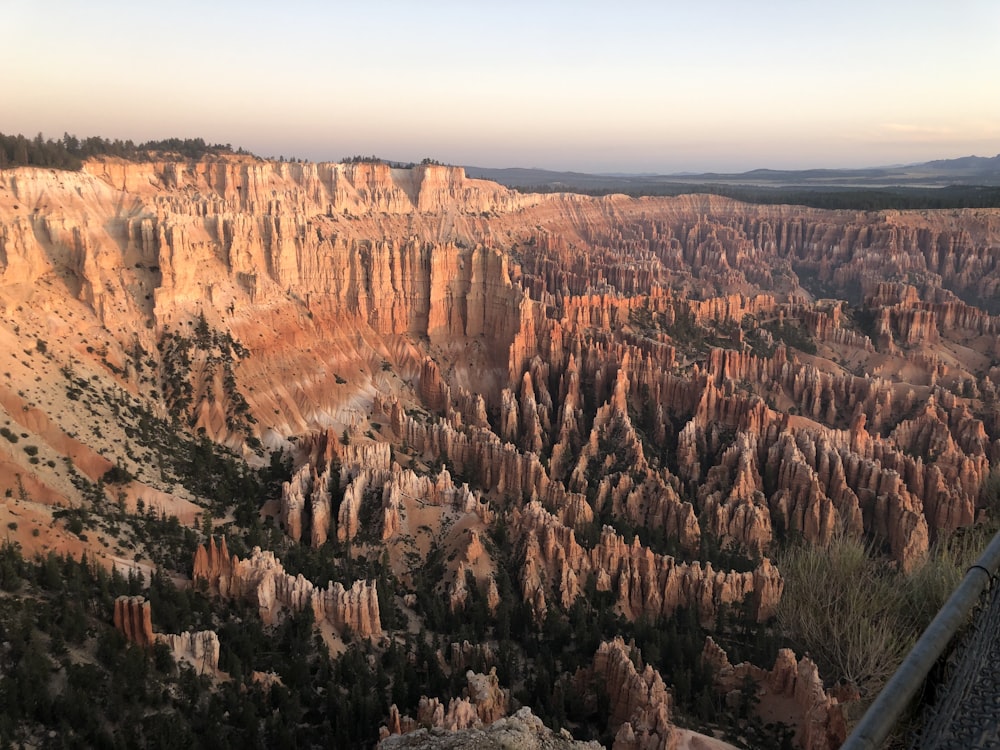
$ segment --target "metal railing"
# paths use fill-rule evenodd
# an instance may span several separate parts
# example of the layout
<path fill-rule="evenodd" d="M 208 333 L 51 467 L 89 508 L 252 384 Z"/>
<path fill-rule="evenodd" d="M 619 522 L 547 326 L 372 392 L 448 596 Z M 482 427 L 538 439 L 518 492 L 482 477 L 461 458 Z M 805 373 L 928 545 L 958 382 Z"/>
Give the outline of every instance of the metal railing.
<path fill-rule="evenodd" d="M 945 651 L 957 632 L 968 620 L 969 616 L 1000 567 L 1000 532 L 992 540 L 977 562 L 970 567 L 962 581 L 946 602 L 843 744 L 841 750 L 872 750 L 882 745 L 926 679 L 929 672 Z"/>

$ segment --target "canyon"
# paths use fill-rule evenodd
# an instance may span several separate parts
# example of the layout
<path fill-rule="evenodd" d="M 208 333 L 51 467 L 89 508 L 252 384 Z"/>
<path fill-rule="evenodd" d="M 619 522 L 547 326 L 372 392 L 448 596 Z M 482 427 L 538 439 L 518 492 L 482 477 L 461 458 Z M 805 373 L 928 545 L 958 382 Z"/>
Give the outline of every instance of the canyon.
<path fill-rule="evenodd" d="M 756 627 L 771 628 L 785 589 L 778 555 L 791 540 L 822 547 L 841 534 L 867 539 L 894 571 L 918 571 L 937 543 L 990 513 L 985 491 L 1000 464 L 1000 210 L 982 209 L 865 212 L 745 204 L 707 194 L 660 198 L 520 193 L 436 163 L 401 169 L 383 163 L 313 164 L 222 154 L 189 161 L 161 154 L 145 162 L 92 158 L 79 173 L 24 167 L 0 170 L 0 488 L 6 490 L 0 518 L 26 554 L 57 552 L 147 577 L 166 562 L 120 526 L 148 518 L 174 519 L 197 538 L 168 566 L 181 586 L 250 610 L 268 628 L 307 612 L 334 654 L 361 640 L 376 651 L 435 622 L 460 622 L 481 609 L 489 633 L 516 607 L 539 633 L 587 607 L 602 607 L 629 627 L 686 617 L 709 632 L 735 611 Z M 708 747 L 673 724 L 672 686 L 653 666 L 638 667 L 621 637 L 607 636 L 563 686 L 583 694 L 598 679 L 612 702 L 599 721 L 616 748 Z M 836 747 L 848 720 L 813 662 L 783 649 L 773 669 L 732 664 L 713 641 L 703 649 L 720 705 L 748 679 L 797 708 L 797 747 Z M 422 697 L 418 706 L 383 706 L 383 747 L 412 747 L 419 726 L 457 733 L 542 723 L 518 707 L 480 654 L 452 696 Z M 214 451 L 249 472 L 287 462 L 289 471 L 270 497 L 205 499 L 214 478 L 194 458 L 182 473 L 165 434 L 182 435 L 193 458 Z M 219 635 L 155 635 L 143 603 L 123 600 L 106 617 L 140 647 L 164 642 L 180 657 L 219 669 Z M 326 550 L 338 561 L 310 577 L 301 562 Z M 386 607 L 401 612 L 401 624 L 385 626 Z M 581 702 L 596 717 L 593 695 Z"/>

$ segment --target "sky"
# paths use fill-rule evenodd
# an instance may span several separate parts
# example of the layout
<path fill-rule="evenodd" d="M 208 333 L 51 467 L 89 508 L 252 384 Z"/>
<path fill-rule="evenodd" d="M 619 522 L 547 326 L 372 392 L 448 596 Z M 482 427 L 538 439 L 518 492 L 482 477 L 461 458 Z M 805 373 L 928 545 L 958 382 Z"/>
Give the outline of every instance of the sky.
<path fill-rule="evenodd" d="M 59 137 L 65 132 L 141 141 L 171 137 L 198 137 L 267 155 L 330 161 L 357 154 L 410 162 L 427 157 L 454 164 L 604 172 L 740 171 L 757 168 L 861 167 L 1000 153 L 1000 3 L 996 0 L 809 0 L 576 1 L 382 0 L 355 2 L 292 0 L 173 0 L 169 3 L 105 0 L 0 0 L 5 31 L 0 50 L 0 132 Z"/>

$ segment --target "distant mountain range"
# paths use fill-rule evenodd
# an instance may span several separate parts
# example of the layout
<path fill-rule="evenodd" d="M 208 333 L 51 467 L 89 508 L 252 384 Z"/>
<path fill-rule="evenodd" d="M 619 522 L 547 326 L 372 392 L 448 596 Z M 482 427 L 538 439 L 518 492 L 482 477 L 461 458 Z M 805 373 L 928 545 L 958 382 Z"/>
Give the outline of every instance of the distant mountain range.
<path fill-rule="evenodd" d="M 632 192 L 672 185 L 740 185 L 781 188 L 840 189 L 853 188 L 920 187 L 927 188 L 959 185 L 1000 186 L 1000 155 L 993 157 L 972 156 L 907 165 L 856 169 L 830 169 L 784 170 L 759 169 L 741 173 L 656 174 L 592 174 L 577 172 L 563 172 L 526 168 L 510 168 L 496 169 L 468 166 L 465 171 L 470 177 L 488 179 L 512 187 L 595 191 L 618 190 Z"/>

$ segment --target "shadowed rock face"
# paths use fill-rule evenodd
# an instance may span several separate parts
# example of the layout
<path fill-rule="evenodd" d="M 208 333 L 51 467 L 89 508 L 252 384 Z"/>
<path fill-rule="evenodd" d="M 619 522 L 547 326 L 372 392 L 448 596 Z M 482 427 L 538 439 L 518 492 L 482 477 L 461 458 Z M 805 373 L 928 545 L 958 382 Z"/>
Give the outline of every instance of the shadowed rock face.
<path fill-rule="evenodd" d="M 175 660 L 183 660 L 189 663 L 201 674 L 212 673 L 218 669 L 221 646 L 216 632 L 209 630 L 177 634 L 157 634 L 157 642 L 163 643 L 169 648 Z"/>
<path fill-rule="evenodd" d="M 672 736 L 675 730 L 670 721 L 670 695 L 659 673 L 648 665 L 641 671 L 637 670 L 630 656 L 629 649 L 619 637 L 612 641 L 602 643 L 594 657 L 592 669 L 594 678 L 606 686 L 610 715 L 609 727 L 616 731 L 616 746 L 629 747 L 659 747 L 668 748 L 676 744 L 676 739 Z M 639 729 L 640 737 L 635 736 L 635 729 Z"/>
<path fill-rule="evenodd" d="M 286 449 L 294 460 L 293 475 L 263 509 L 294 543 L 383 551 L 409 601 L 420 569 L 437 553 L 442 570 L 435 592 L 455 614 L 481 597 L 495 613 L 501 597 L 496 538 L 503 538 L 512 587 L 539 623 L 592 590 L 611 593 L 615 610 L 628 619 L 667 617 L 686 607 L 709 625 L 723 608 L 742 605 L 760 621 L 772 616 L 784 591 L 781 573 L 767 558 L 790 533 L 822 545 L 838 532 L 870 536 L 905 571 L 918 565 L 935 539 L 976 520 L 983 484 L 1000 459 L 1000 211 L 838 212 L 787 206 L 752 206 L 710 196 L 651 199 L 520 194 L 436 164 L 405 170 L 374 164 L 280 164 L 233 156 L 195 161 L 89 161 L 81 174 L 23 168 L 0 171 L 0 416 L 10 436 L 0 443 L 0 482 L 33 506 L 83 503 L 86 483 L 101 486 L 109 503 L 132 513 L 139 504 L 200 527 L 205 505 L 136 445 L 147 416 L 222 443 L 255 463 L 266 459 L 266 449 Z M 309 606 L 320 622 L 369 638 L 383 633 L 374 580 L 322 587 L 287 572 L 273 553 L 257 550 L 241 561 L 211 539 L 195 555 L 193 575 L 219 594 L 251 601 L 266 622 Z M 112 553 L 56 526 L 35 543 L 25 522 L 11 534 L 29 553 L 55 543 L 109 562 Z M 141 606 L 122 603 L 114 620 L 136 643 L 154 641 Z M 711 551 L 728 548 L 755 558 L 736 571 Z M 129 480 L 111 488 L 99 482 L 114 467 Z M 188 643 L 175 650 L 204 654 L 212 647 Z"/>
<path fill-rule="evenodd" d="M 383 737 L 413 732 L 421 727 L 442 729 L 451 732 L 488 726 L 508 715 L 510 707 L 510 691 L 500 687 L 495 668 L 488 674 L 478 674 L 470 670 L 466 672 L 467 687 L 462 698 L 452 699 L 446 707 L 436 698 L 421 697 L 416 718 L 401 716 L 395 705 L 391 707 L 388 727 L 383 727 Z"/>

